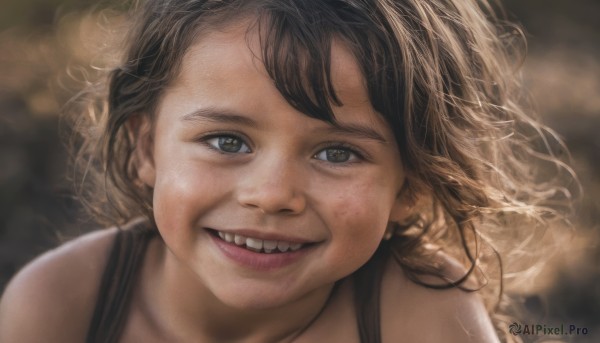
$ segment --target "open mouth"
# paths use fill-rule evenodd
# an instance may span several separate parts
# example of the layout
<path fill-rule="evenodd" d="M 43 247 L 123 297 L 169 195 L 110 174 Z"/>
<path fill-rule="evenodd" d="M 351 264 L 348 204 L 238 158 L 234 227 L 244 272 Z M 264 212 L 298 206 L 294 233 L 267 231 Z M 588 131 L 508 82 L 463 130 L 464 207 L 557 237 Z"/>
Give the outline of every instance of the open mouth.
<path fill-rule="evenodd" d="M 212 229 L 207 229 L 211 234 L 226 242 L 256 253 L 273 254 L 278 254 L 296 251 L 308 246 L 312 245 L 312 243 L 300 243 L 275 240 L 266 240 L 235 234 L 222 232 Z"/>

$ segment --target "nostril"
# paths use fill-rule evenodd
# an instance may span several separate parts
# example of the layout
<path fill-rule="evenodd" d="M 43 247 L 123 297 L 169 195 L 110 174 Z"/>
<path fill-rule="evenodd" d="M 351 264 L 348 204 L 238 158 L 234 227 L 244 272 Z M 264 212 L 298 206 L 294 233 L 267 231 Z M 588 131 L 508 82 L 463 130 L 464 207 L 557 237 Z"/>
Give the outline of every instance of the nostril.
<path fill-rule="evenodd" d="M 259 192 L 261 191 L 244 196 L 240 196 L 238 200 L 241 205 L 249 209 L 259 210 L 262 214 L 280 214 L 287 215 L 296 214 L 302 212 L 305 206 L 305 201 L 301 196 L 294 194 L 271 194 L 268 192 Z"/>
<path fill-rule="evenodd" d="M 294 210 L 286 208 L 284 208 L 278 211 L 281 213 L 286 214 L 290 214 L 294 213 Z"/>

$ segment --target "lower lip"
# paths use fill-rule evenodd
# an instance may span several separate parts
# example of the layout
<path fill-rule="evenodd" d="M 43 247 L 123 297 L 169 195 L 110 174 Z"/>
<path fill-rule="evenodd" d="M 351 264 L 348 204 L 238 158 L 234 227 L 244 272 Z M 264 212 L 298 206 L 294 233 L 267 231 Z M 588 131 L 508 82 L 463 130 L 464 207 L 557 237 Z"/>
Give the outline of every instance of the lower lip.
<path fill-rule="evenodd" d="M 311 250 L 314 248 L 312 246 L 304 247 L 295 251 L 290 251 L 283 253 L 273 253 L 269 254 L 265 253 L 257 253 L 231 243 L 225 241 L 214 235 L 210 234 L 209 236 L 211 237 L 216 245 L 224 255 L 238 264 L 244 267 L 257 270 L 266 271 L 282 268 L 292 264 L 299 260 Z"/>

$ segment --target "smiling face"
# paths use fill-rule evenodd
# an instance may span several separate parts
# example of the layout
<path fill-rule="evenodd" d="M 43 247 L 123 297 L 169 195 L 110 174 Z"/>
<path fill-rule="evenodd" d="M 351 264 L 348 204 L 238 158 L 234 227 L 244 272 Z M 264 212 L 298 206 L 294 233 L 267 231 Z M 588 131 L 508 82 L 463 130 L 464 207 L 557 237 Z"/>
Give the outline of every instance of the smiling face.
<path fill-rule="evenodd" d="M 359 68 L 348 50 L 341 44 L 334 42 L 332 52 L 332 81 L 343 106 L 333 107 L 338 125 L 311 118 L 295 110 L 276 89 L 255 52 L 259 51 L 256 34 L 251 33 L 247 42 L 246 27 L 226 32 L 211 32 L 194 44 L 183 59 L 181 73 L 165 93 L 158 107 L 153 137 L 152 156 L 142 162 L 140 178 L 154 189 L 153 205 L 156 223 L 169 251 L 168 258 L 195 278 L 220 301 L 237 308 L 264 308 L 282 305 L 331 286 L 363 265 L 376 250 L 390 221 L 402 210 L 398 195 L 404 181 L 400 156 L 391 131 L 370 104 Z"/>

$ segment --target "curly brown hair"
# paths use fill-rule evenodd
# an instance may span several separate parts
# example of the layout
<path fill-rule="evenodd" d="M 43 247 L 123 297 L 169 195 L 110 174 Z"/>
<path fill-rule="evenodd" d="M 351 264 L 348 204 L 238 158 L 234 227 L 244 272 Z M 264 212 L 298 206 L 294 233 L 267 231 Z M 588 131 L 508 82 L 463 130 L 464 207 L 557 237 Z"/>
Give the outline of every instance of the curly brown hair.
<path fill-rule="evenodd" d="M 106 77 L 73 102 L 75 164 L 80 172 L 76 180 L 80 196 L 98 220 L 104 223 L 120 225 L 142 215 L 153 221 L 152 190 L 138 181 L 135 153 L 136 129 L 128 124 L 138 116 L 152 116 L 162 95 L 178 74 L 183 56 L 199 35 L 211 30 L 218 30 L 240 19 L 250 19 L 260 33 L 263 63 L 274 84 L 291 106 L 308 116 L 335 124 L 332 106 L 341 104 L 332 85 L 330 66 L 331 45 L 334 37 L 347 45 L 361 68 L 372 105 L 388 124 L 394 133 L 407 174 L 405 192 L 415 212 L 411 219 L 395 227 L 382 247 L 402 265 L 412 279 L 419 283 L 423 274 L 443 275 L 436 254 L 439 249 L 463 263 L 466 271 L 464 277 L 441 284 L 426 284 L 435 288 L 464 287 L 469 278 L 488 284 L 482 292 L 500 333 L 506 333 L 499 308 L 504 276 L 502 263 L 510 265 L 517 249 L 515 244 L 538 234 L 555 222 L 563 221 L 570 208 L 570 185 L 564 182 L 565 177 L 573 177 L 571 170 L 560 158 L 567 152 L 559 138 L 526 112 L 526 98 L 518 72 L 525 48 L 523 36 L 517 27 L 507 23 L 498 4 L 473 0 L 284 0 L 186 0 L 150 1 L 134 4 L 128 15 L 130 27 L 121 61 Z M 503 334 L 506 340 L 516 339 Z"/>

